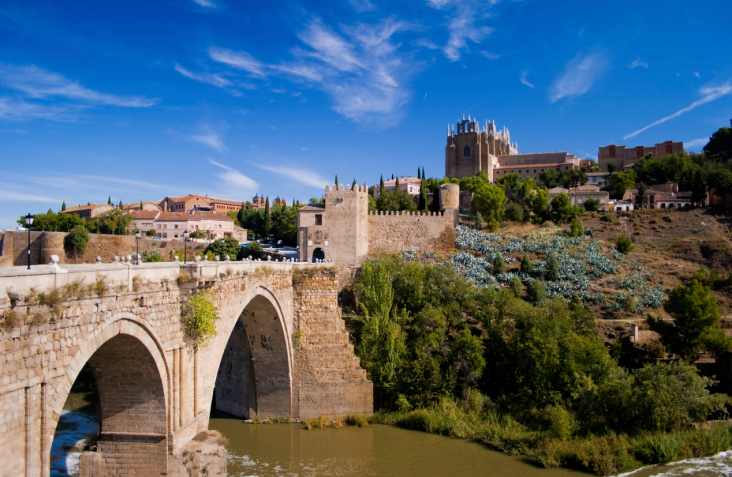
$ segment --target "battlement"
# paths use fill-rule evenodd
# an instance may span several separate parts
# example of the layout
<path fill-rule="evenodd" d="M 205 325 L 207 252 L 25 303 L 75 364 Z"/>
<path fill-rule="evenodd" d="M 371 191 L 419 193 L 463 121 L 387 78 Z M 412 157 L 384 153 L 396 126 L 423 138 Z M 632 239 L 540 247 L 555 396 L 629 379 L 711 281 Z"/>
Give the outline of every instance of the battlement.
<path fill-rule="evenodd" d="M 335 184 L 331 186 L 326 184 L 325 188 L 325 193 L 334 192 L 351 191 L 359 193 L 368 193 L 368 187 L 366 184 L 362 185 L 357 184 L 355 188 L 352 188 L 350 184 L 339 184 L 337 187 Z"/>
<path fill-rule="evenodd" d="M 442 217 L 445 215 L 444 212 L 438 212 L 416 211 L 369 211 L 369 216 L 409 216 L 432 217 Z"/>

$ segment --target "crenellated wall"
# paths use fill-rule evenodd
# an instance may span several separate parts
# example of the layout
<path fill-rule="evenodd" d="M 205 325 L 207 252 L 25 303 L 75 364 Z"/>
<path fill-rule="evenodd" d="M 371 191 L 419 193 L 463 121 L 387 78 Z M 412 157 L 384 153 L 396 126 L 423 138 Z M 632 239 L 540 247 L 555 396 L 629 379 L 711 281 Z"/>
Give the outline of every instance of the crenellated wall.
<path fill-rule="evenodd" d="M 102 412 L 101 433 L 97 451 L 83 453 L 80 472 L 83 477 L 128 473 L 140 476 L 187 476 L 193 461 L 185 457 L 198 450 L 195 462 L 207 466 L 211 475 L 224 475 L 226 452 L 218 443 L 204 445 L 218 369 L 232 363 L 232 358 L 251 356 L 252 367 L 242 379 L 229 379 L 228 406 L 248 417 L 288 417 L 294 419 L 343 416 L 355 413 L 372 413 L 372 387 L 350 346 L 337 303 L 337 279 L 335 272 L 308 264 L 249 262 L 196 263 L 185 265 L 175 263 L 74 265 L 56 266 L 12 267 L 0 268 L 0 353 L 4 358 L 0 363 L 0 475 L 48 476 L 51 444 L 61 411 L 74 381 L 84 365 L 89 364 L 99 387 Z M 206 346 L 195 347 L 186 339 L 181 323 L 181 307 L 191 296 L 205 291 L 219 310 L 215 336 Z M 235 403 L 237 390 L 253 388 L 244 401 Z M 46 293 L 40 302 L 38 293 Z"/>
<path fill-rule="evenodd" d="M 445 237 L 446 231 L 453 231 L 456 211 L 448 210 L 440 213 L 398 212 L 392 214 L 384 213 L 370 212 L 368 217 L 369 223 L 369 250 L 377 251 L 384 251 L 388 253 L 398 253 L 411 249 L 419 251 L 429 251 L 440 247 L 440 243 Z"/>

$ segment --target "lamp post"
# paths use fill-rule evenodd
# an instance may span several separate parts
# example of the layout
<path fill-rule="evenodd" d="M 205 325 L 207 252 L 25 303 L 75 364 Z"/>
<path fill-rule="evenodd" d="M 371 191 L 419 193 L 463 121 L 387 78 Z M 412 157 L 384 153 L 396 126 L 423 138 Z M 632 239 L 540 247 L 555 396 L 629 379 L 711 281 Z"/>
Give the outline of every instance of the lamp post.
<path fill-rule="evenodd" d="M 31 268 L 31 254 L 30 250 L 31 226 L 33 222 L 34 217 L 29 213 L 25 218 L 25 222 L 28 230 L 28 243 L 27 256 L 28 270 L 32 269 Z"/>
<path fill-rule="evenodd" d="M 135 234 L 136 242 L 136 265 L 139 265 L 139 239 L 141 238 L 141 234 L 138 230 Z"/>
<path fill-rule="evenodd" d="M 187 243 L 189 234 L 187 230 L 184 230 L 183 232 L 184 246 L 184 264 L 186 263 L 187 249 Z"/>

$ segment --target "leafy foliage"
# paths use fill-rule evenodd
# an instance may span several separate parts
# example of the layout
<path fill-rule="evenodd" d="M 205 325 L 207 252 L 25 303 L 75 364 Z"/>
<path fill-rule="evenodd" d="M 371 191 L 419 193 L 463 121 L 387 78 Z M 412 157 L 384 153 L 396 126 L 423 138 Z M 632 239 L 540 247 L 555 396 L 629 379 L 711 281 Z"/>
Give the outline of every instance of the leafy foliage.
<path fill-rule="evenodd" d="M 210 340 L 216 336 L 215 322 L 219 317 L 219 310 L 212 302 L 210 296 L 206 293 L 201 293 L 190 298 L 183 306 L 181 312 L 181 320 L 186 338 L 195 348 L 205 347 Z"/>
<path fill-rule="evenodd" d="M 237 260 L 240 253 L 241 247 L 239 241 L 232 237 L 225 237 L 225 238 L 213 241 L 207 247 L 205 251 L 207 253 L 211 252 L 222 260 L 228 255 L 231 260 Z"/>
<path fill-rule="evenodd" d="M 503 217 L 505 211 L 505 207 L 508 200 L 503 189 L 497 186 L 489 184 L 484 184 L 479 187 L 474 196 L 476 210 L 482 214 L 482 216 L 490 221 L 495 220 L 500 221 Z"/>
<path fill-rule="evenodd" d="M 85 226 L 81 225 L 78 225 L 71 229 L 64 239 L 64 248 L 67 252 L 72 254 L 77 257 L 85 252 L 89 241 L 89 233 Z"/>

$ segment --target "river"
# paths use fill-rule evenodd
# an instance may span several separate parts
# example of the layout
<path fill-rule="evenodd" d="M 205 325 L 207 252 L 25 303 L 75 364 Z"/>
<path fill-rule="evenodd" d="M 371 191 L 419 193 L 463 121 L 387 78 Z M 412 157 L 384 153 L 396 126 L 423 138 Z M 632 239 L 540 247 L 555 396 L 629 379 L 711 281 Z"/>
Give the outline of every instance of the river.
<path fill-rule="evenodd" d="M 247 424 L 238 418 L 211 418 L 210 429 L 218 430 L 229 440 L 228 453 L 228 473 L 229 477 L 320 476 L 439 476 L 544 477 L 576 477 L 587 474 L 565 469 L 546 469 L 535 466 L 521 456 L 509 456 L 472 442 L 381 425 L 374 425 L 364 428 L 347 427 L 339 429 L 322 429 L 306 430 L 297 424 Z M 78 476 L 78 461 L 82 448 L 98 431 L 95 409 L 86 393 L 71 393 L 52 444 L 51 477 Z M 716 456 L 645 468 L 621 475 L 628 477 L 732 476 L 732 451 Z"/>

